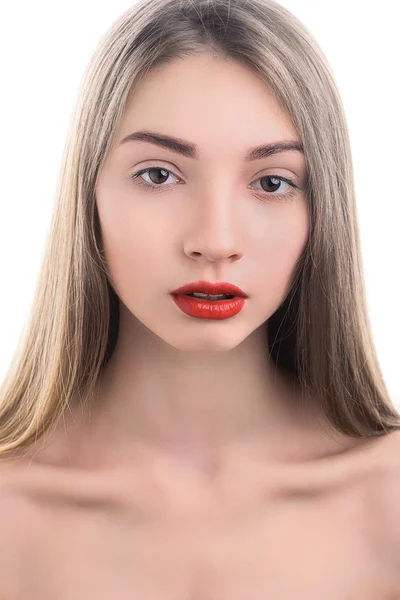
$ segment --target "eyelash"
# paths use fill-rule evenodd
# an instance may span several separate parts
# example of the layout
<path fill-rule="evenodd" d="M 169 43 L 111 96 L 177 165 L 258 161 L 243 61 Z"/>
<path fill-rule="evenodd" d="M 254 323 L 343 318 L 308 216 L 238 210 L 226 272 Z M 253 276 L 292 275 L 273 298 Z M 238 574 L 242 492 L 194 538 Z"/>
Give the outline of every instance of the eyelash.
<path fill-rule="evenodd" d="M 154 169 L 159 169 L 165 171 L 180 180 L 172 171 L 159 166 L 152 166 L 141 170 L 131 175 L 129 179 L 136 180 L 135 184 L 143 188 L 147 191 L 152 191 L 159 193 L 164 191 L 172 185 L 178 185 L 176 184 L 150 184 L 142 180 L 138 179 L 140 176 Z M 267 178 L 276 179 L 284 182 L 291 186 L 291 191 L 282 194 L 278 194 L 274 192 L 260 192 L 264 200 L 266 196 L 272 196 L 273 201 L 283 202 L 289 200 L 296 192 L 296 190 L 300 188 L 291 180 L 283 176 L 271 175 L 266 175 L 254 181 L 260 181 L 260 179 Z"/>

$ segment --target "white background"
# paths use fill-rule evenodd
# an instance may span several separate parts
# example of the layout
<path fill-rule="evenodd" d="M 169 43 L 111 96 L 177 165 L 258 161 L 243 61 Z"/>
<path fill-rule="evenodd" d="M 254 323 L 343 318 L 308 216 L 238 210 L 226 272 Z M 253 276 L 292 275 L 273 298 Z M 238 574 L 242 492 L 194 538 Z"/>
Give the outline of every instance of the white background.
<path fill-rule="evenodd" d="M 117 17 L 133 3 L 127 0 L 50 2 L 42 0 L 2 3 L 0 10 L 0 63 L 2 84 L 0 98 L 1 139 L 0 148 L 1 193 L 0 200 L 0 383 L 13 356 L 19 334 L 30 309 L 53 206 L 56 181 L 68 124 L 82 74 L 99 38 Z M 379 2 L 351 0 L 281 0 L 311 31 L 327 56 L 332 67 L 345 107 L 350 133 L 355 171 L 357 198 L 369 315 L 382 371 L 394 403 L 400 409 L 399 343 L 400 335 L 399 309 L 400 301 L 400 191 L 399 60 L 400 54 L 398 0 L 383 0 Z"/>

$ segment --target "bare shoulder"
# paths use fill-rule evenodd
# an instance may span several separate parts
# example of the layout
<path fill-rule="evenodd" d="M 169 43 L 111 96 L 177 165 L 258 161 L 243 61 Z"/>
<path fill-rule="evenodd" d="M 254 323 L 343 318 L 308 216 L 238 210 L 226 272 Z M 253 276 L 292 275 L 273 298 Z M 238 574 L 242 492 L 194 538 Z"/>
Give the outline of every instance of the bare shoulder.
<path fill-rule="evenodd" d="M 18 548 L 23 544 L 24 536 L 24 531 L 27 531 L 27 514 L 23 507 L 24 503 L 23 498 L 18 492 L 18 485 L 16 485 L 19 473 L 14 462 L 0 457 L 0 593 L 1 597 L 12 597 L 14 593 L 15 577 L 17 565 Z"/>
<path fill-rule="evenodd" d="M 22 484 L 24 471 L 18 462 L 0 457 L 0 536 L 3 547 L 5 539 L 11 543 L 12 540 L 17 541 L 19 537 L 23 538 L 24 532 L 28 532 L 29 524 L 28 508 L 29 503 L 23 493 L 23 488 Z M 0 553 L 4 550 L 1 548 Z"/>
<path fill-rule="evenodd" d="M 37 518 L 37 511 L 34 504 L 26 492 L 28 487 L 27 484 L 33 477 L 33 470 L 30 470 L 28 465 L 23 462 L 18 460 L 0 457 L 0 543 L 2 547 L 0 549 L 1 564 L 4 564 L 3 558 L 4 547 L 14 547 L 25 542 L 29 533 L 33 531 Z"/>
<path fill-rule="evenodd" d="M 4 533 L 15 515 L 17 514 L 18 496 L 15 485 L 18 480 L 18 467 L 15 462 L 6 458 L 0 457 L 0 525 L 1 539 L 4 539 Z"/>
<path fill-rule="evenodd" d="M 377 447 L 377 453 L 376 457 L 380 468 L 374 470 L 374 476 L 370 483 L 370 497 L 374 506 L 374 515 L 376 526 L 376 538 L 381 558 L 385 557 L 388 565 L 393 571 L 400 598 L 400 430 L 387 435 Z"/>
<path fill-rule="evenodd" d="M 24 492 L 26 486 L 24 484 L 29 478 L 31 472 L 24 462 L 16 459 L 0 457 L 0 520 L 1 538 L 9 529 L 12 533 L 14 538 L 21 532 L 22 535 L 25 529 L 28 525 L 29 519 L 28 515 L 31 504 L 28 497 Z"/>

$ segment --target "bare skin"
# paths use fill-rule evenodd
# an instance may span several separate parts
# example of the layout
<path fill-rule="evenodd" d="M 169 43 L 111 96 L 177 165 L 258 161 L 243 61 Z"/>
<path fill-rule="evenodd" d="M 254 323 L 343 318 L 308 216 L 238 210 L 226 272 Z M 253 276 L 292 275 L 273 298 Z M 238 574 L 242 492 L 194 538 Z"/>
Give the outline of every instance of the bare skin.
<path fill-rule="evenodd" d="M 135 90 L 99 177 L 96 198 L 110 279 L 121 301 L 120 332 L 115 352 L 100 381 L 91 413 L 82 414 L 75 403 L 73 411 L 46 440 L 29 451 L 1 461 L 0 478 L 0 598 L 11 600 L 300 600 L 396 600 L 395 564 L 389 552 L 388 525 L 394 509 L 384 504 L 386 480 L 395 480 L 400 469 L 393 459 L 400 452 L 399 434 L 367 442 L 334 433 L 318 410 L 318 398 L 300 403 L 296 383 L 274 367 L 268 351 L 266 322 L 286 298 L 295 266 L 309 235 L 309 211 L 305 194 L 306 162 L 302 152 L 290 151 L 249 162 L 242 160 L 249 147 L 285 140 L 300 141 L 294 128 L 263 82 L 241 66 L 204 57 L 191 57 L 148 75 Z M 241 314 L 223 321 L 199 320 L 181 313 L 168 293 L 186 283 L 201 279 L 232 282 L 249 295 Z M 119 143 L 126 135 L 144 129 L 178 137 L 199 146 L 199 160 L 142 142 Z M 168 188 L 160 193 L 137 186 L 129 176 L 144 168 L 157 166 L 170 172 Z M 277 201 L 273 194 L 289 192 L 287 184 L 273 192 L 274 179 L 261 188 L 260 177 L 281 176 L 295 181 L 297 188 L 289 200 Z"/>
<path fill-rule="evenodd" d="M 46 463 L 45 452 L 1 462 L 1 538 L 0 561 L 1 597 L 10 600 L 105 600 L 109 598 L 152 600 L 242 600 L 268 598 L 279 600 L 344 600 L 397 600 L 400 596 L 399 581 L 381 533 L 382 504 L 376 501 L 376 487 L 385 495 L 384 480 L 400 475 L 400 465 L 392 458 L 400 451 L 400 436 L 396 433 L 323 458 L 274 464 L 253 449 L 232 452 L 221 470 L 212 475 L 201 473 L 197 467 L 137 448 L 135 465 L 130 457 L 130 466 L 99 470 Z"/>

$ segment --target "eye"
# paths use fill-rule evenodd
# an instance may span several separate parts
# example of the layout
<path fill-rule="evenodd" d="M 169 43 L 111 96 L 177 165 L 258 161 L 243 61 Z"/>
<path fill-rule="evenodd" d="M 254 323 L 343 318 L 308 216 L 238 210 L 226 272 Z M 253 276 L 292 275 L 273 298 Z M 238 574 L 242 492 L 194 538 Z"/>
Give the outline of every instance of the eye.
<path fill-rule="evenodd" d="M 142 186 L 146 188 L 153 188 L 157 192 L 162 190 L 156 188 L 167 187 L 162 185 L 168 178 L 172 173 L 168 170 L 161 167 L 149 167 L 131 175 L 131 179 L 136 180 L 137 178 L 137 185 Z M 138 179 L 144 175 L 146 175 L 150 178 L 150 182 L 143 180 Z M 179 180 L 175 175 L 175 177 Z"/>
<path fill-rule="evenodd" d="M 131 175 L 130 178 L 136 180 L 136 184 L 150 191 L 161 192 L 166 188 L 176 184 L 171 183 L 164 185 L 170 176 L 175 177 L 179 182 L 183 181 L 168 170 L 158 166 L 156 167 L 149 167 Z M 268 175 L 255 180 L 255 182 L 266 182 L 261 189 L 255 191 L 261 191 L 264 198 L 270 196 L 272 200 L 276 200 L 280 201 L 288 199 L 294 195 L 296 189 L 300 189 L 293 181 L 282 176 Z M 282 184 L 286 184 L 286 191 L 282 193 L 275 193 L 282 188 Z M 145 175 L 149 176 L 150 182 L 142 178 Z M 267 188 L 273 188 L 272 190 Z"/>
<path fill-rule="evenodd" d="M 254 181 L 261 182 L 267 182 L 263 186 L 262 191 L 269 194 L 273 194 L 279 190 L 281 192 L 282 184 L 286 184 L 286 191 L 290 189 L 290 187 L 295 187 L 292 181 L 286 178 L 281 177 L 272 175 L 267 175 L 269 176 L 264 176 Z M 278 195 L 279 197 L 286 194 L 281 194 L 281 193 Z M 273 189 L 265 189 L 263 188 L 275 188 Z"/>

